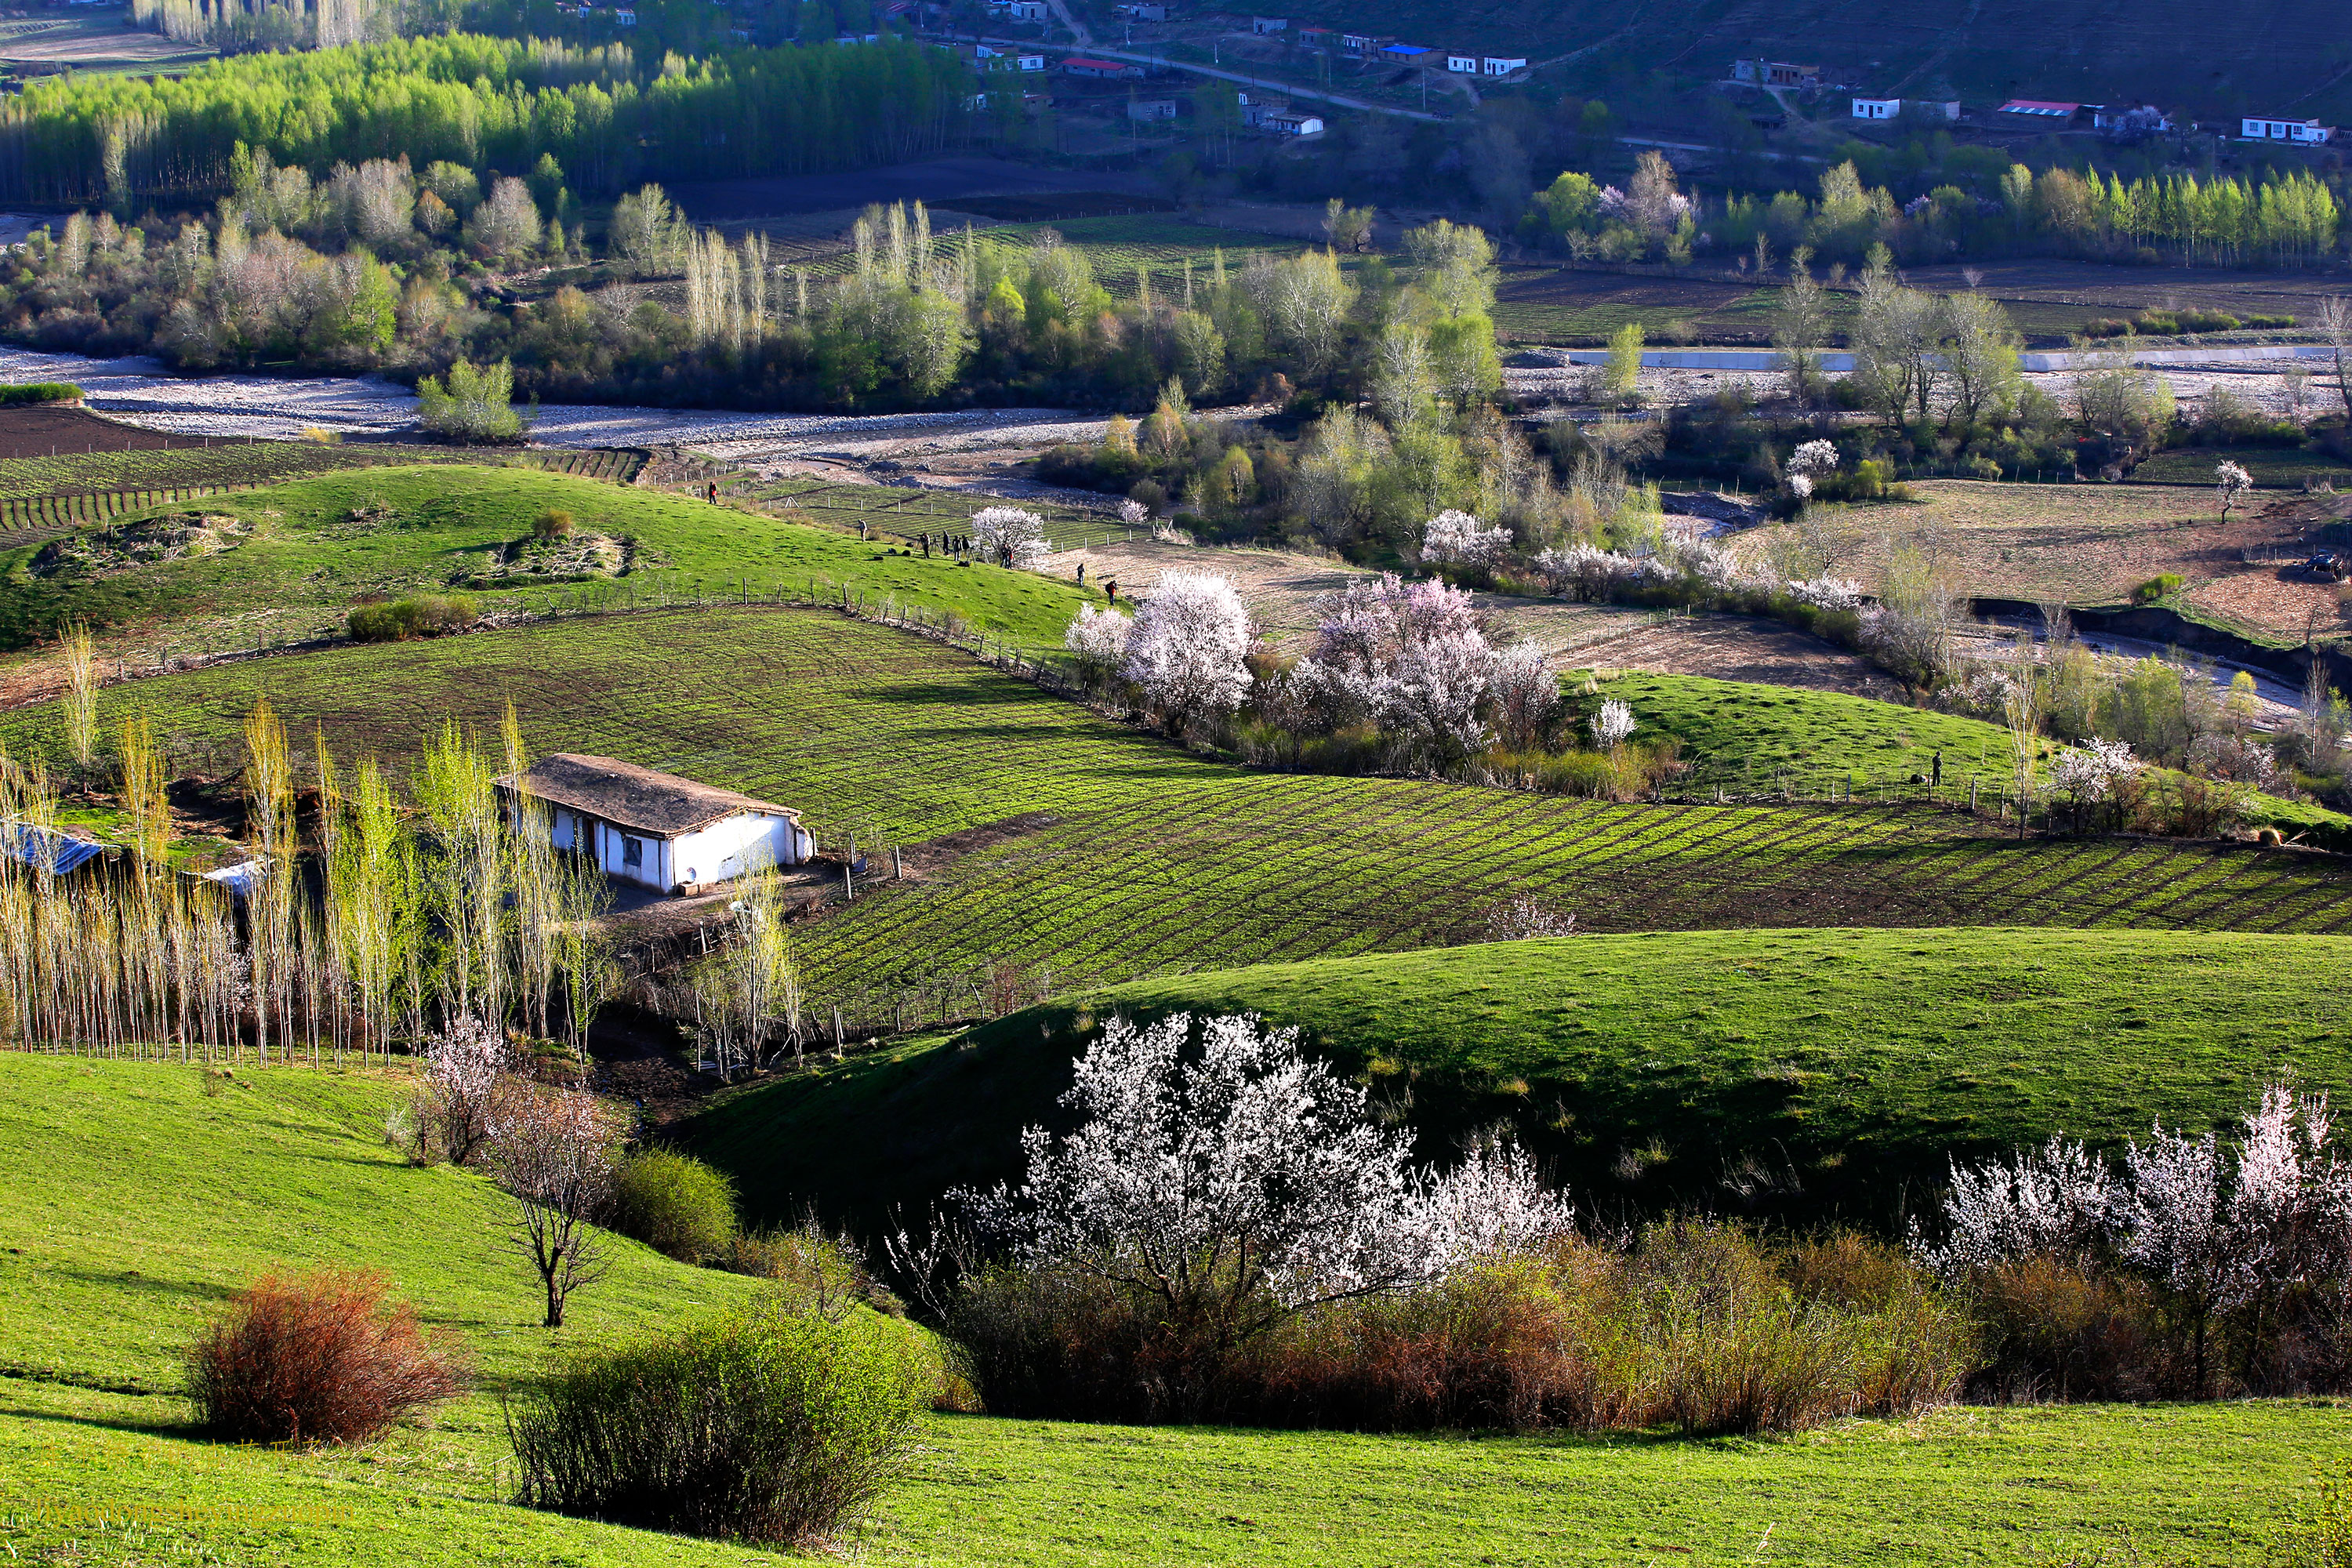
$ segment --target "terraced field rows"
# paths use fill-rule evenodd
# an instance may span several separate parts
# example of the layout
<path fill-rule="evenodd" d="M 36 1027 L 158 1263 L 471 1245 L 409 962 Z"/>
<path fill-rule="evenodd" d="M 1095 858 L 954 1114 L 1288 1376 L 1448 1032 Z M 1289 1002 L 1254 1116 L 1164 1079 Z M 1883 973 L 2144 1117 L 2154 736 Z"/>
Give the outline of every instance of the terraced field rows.
<path fill-rule="evenodd" d="M 866 520 L 884 532 L 909 539 L 924 532 L 965 531 L 972 514 L 990 506 L 1014 504 L 1041 517 L 1047 540 L 1058 550 L 1132 538 L 1134 533 L 1108 513 L 1031 500 L 1009 502 L 994 497 L 868 485 L 835 484 L 803 479 L 783 479 L 723 486 L 724 492 L 768 509 L 788 507 L 827 521 Z"/>
<path fill-rule="evenodd" d="M 340 754 L 404 759 L 444 712 L 489 731 L 512 696 L 534 749 L 591 751 L 667 769 L 799 806 L 827 843 L 917 847 L 908 881 L 869 885 L 855 903 L 796 928 L 811 1001 L 872 1020 L 1006 964 L 1056 984 L 1313 956 L 1360 954 L 1482 940 L 1494 908 L 1528 890 L 1594 930 L 2021 924 L 2325 931 L 2352 930 L 2352 870 L 2336 858 L 2233 846 L 2111 839 L 2019 841 L 1963 813 L 1911 807 L 1611 805 L 1425 782 L 1254 773 L 1196 757 L 1091 716 L 939 645 L 818 611 L 740 609 L 636 616 L 389 647 L 359 647 L 146 681 L 104 693 L 100 727 L 135 700 L 180 752 L 234 766 L 236 726 L 262 688 L 299 736 L 320 725 Z M 0 721 L 0 744 L 58 755 L 58 714 L 47 708 Z M 919 847 L 977 828 L 979 839 Z"/>

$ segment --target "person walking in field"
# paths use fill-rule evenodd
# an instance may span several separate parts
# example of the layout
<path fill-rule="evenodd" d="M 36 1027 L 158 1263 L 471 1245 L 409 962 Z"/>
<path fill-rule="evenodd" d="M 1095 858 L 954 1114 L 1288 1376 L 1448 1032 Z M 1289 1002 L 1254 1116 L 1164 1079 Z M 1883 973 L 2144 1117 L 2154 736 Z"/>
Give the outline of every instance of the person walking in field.
<path fill-rule="evenodd" d="M 707 500 L 709 504 L 718 504 L 718 488 L 714 480 L 707 484 Z"/>
<path fill-rule="evenodd" d="M 1118 600 L 1118 586 L 1116 579 L 1106 579 L 1103 585 L 1109 604 L 1115 605 Z"/>
<path fill-rule="evenodd" d="M 1083 560 L 1077 563 L 1076 574 L 1076 585 L 1083 590 L 1086 581 L 1086 563 Z"/>
<path fill-rule="evenodd" d="M 1940 788 L 1942 767 L 1942 756 L 1939 750 L 1933 754 L 1931 773 L 1931 788 Z"/>

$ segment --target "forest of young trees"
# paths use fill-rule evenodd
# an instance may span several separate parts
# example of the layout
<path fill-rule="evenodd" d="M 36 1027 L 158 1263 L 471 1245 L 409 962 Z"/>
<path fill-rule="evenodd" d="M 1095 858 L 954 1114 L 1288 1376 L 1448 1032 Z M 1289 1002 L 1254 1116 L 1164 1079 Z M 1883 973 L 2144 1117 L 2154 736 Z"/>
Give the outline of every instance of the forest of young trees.
<path fill-rule="evenodd" d="M 947 51 L 893 40 L 857 49 L 736 48 L 701 58 L 637 59 L 625 44 L 588 48 L 462 34 L 223 59 L 175 79 L 74 75 L 40 80 L 0 106 L 0 199 L 43 204 L 101 203 L 126 218 L 148 202 L 206 198 L 229 187 L 239 145 L 309 169 L 389 157 L 520 173 L 552 156 L 578 189 L 609 193 L 642 180 L 797 174 L 903 160 L 936 153 L 958 141 L 966 126 L 970 72 Z"/>
<path fill-rule="evenodd" d="M 1661 154 L 1647 153 L 1622 190 L 1570 170 L 1538 193 L 1519 224 L 1522 237 L 1583 259 L 1691 261 L 1700 250 L 1769 273 L 1778 259 L 1802 247 L 1827 262 L 1861 262 L 1875 246 L 1906 263 L 2051 252 L 2098 259 L 2172 261 L 2190 265 L 2305 265 L 2341 255 L 2347 209 L 2326 182 L 2306 171 L 2200 180 L 2192 173 L 2138 176 L 2010 164 L 1990 195 L 1944 183 L 1905 203 L 1885 185 L 1868 188 L 1853 162 L 1842 163 L 1822 173 L 1815 197 L 1792 190 L 1706 202 L 1680 189 L 1675 170 Z"/>

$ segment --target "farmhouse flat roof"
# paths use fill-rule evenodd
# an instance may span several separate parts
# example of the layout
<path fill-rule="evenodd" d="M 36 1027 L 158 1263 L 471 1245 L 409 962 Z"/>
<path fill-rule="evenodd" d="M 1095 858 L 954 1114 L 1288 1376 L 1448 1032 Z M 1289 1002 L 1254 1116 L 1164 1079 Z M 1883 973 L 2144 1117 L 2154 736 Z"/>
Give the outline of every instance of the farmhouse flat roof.
<path fill-rule="evenodd" d="M 523 790 L 538 799 L 659 837 L 677 837 L 741 812 L 777 815 L 798 820 L 799 813 L 792 808 L 607 757 L 559 752 L 542 759 L 520 775 L 506 775 L 497 782 L 512 790 L 520 778 Z"/>

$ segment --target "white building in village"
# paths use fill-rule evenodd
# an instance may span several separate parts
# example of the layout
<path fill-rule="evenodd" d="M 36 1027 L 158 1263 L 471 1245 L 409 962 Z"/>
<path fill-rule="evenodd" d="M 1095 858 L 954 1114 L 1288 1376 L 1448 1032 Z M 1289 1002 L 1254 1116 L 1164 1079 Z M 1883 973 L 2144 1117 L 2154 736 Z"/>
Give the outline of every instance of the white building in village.
<path fill-rule="evenodd" d="M 510 802 L 519 791 L 549 808 L 555 847 L 585 854 L 613 879 L 662 893 L 698 893 L 768 865 L 793 866 L 811 858 L 815 844 L 794 809 L 610 758 L 562 752 L 542 759 L 523 773 L 501 777 L 497 784 Z"/>

